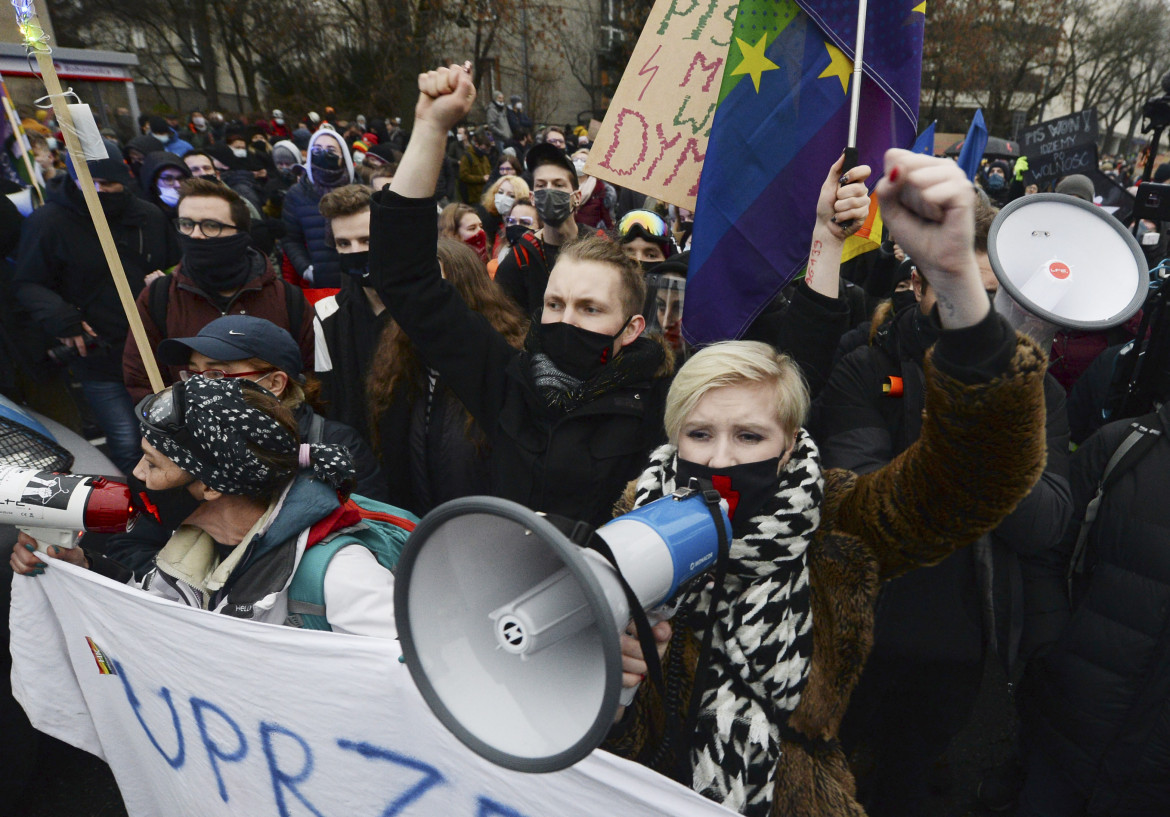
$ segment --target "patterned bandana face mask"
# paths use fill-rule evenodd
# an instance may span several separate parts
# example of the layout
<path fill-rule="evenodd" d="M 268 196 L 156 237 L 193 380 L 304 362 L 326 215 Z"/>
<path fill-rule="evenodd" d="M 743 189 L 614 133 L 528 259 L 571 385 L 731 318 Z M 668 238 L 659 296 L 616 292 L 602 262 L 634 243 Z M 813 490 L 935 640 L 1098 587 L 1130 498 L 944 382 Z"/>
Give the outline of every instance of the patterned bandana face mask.
<path fill-rule="evenodd" d="M 262 461 L 253 449 L 262 449 L 277 455 L 300 456 L 300 467 L 310 469 L 313 476 L 339 489 L 352 479 L 354 470 L 346 451 L 340 447 L 325 445 L 301 446 L 298 437 L 263 411 L 248 404 L 244 398 L 245 390 L 268 394 L 262 387 L 243 379 L 208 380 L 200 375 L 141 401 L 137 410 L 143 433 L 149 443 L 206 486 L 227 495 L 264 496 L 294 476 L 297 470 L 286 471 Z"/>

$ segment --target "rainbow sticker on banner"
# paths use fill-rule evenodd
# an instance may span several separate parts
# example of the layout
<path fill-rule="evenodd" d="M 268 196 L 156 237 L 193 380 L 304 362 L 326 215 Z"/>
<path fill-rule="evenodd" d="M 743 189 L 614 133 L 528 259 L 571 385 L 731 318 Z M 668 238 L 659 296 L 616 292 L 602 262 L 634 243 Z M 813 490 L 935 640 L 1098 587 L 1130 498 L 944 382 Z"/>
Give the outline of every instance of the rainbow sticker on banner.
<path fill-rule="evenodd" d="M 113 666 L 112 662 L 107 659 L 105 654 L 99 646 L 87 635 L 86 640 L 97 665 L 100 675 L 118 675 Z"/>

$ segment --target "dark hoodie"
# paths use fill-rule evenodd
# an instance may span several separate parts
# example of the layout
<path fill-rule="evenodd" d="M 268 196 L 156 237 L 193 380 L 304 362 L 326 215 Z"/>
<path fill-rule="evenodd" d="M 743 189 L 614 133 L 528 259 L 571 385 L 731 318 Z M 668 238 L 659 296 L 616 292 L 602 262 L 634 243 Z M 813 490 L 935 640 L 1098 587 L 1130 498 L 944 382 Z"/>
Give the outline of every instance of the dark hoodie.
<path fill-rule="evenodd" d="M 129 327 L 107 264 L 80 190 L 69 176 L 63 174 L 47 183 L 47 202 L 24 221 L 14 280 L 15 295 L 49 336 L 61 338 L 82 334 L 81 322 L 85 320 L 108 346 L 70 364 L 77 379 L 122 382 L 121 354 Z M 179 261 L 180 254 L 175 231 L 168 226 L 164 213 L 128 192 L 124 208 L 118 217 L 107 219 L 132 292 L 136 295 L 143 287 L 144 276 L 157 269 L 167 269 Z"/>
<path fill-rule="evenodd" d="M 166 168 L 171 168 L 179 170 L 185 178 L 189 178 L 191 174 L 184 162 L 177 156 L 165 151 L 157 151 L 148 155 L 142 165 L 139 180 L 142 194 L 145 199 L 159 208 L 170 220 L 178 216 L 177 205 L 171 206 L 163 202 L 160 196 L 157 184 L 157 179 L 160 173 Z"/>
<path fill-rule="evenodd" d="M 263 207 L 263 198 L 260 187 L 257 183 L 248 158 L 238 158 L 226 144 L 216 144 L 207 148 L 204 152 L 218 162 L 229 169 L 220 171 L 220 180 L 235 192 L 255 206 L 258 211 Z"/>
<path fill-rule="evenodd" d="M 160 139 L 148 134 L 144 134 L 131 139 L 126 145 L 127 164 L 136 178 L 140 177 L 142 170 L 143 163 L 131 161 L 129 157 L 129 150 L 139 151 L 145 157 L 153 153 L 166 150 L 166 146 Z"/>

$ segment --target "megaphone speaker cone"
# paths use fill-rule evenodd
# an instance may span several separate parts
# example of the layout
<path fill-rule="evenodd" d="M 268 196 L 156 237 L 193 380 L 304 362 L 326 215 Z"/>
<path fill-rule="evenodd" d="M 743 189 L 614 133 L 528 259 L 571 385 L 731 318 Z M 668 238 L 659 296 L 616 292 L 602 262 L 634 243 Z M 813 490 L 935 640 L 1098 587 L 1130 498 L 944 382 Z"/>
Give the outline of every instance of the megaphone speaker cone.
<path fill-rule="evenodd" d="M 1015 200 L 1002 209 L 989 230 L 988 256 L 1003 291 L 1028 313 L 1059 327 L 1092 331 L 1107 329 L 1129 320 L 1141 308 L 1148 290 L 1148 266 L 1139 244 L 1112 215 L 1087 202 L 1062 194 L 1036 194 Z"/>
<path fill-rule="evenodd" d="M 620 642 L 615 637 L 615 616 L 624 617 L 629 611 L 614 608 L 615 589 L 603 586 L 605 573 L 589 565 L 592 557 L 544 518 L 515 503 L 491 497 L 472 497 L 449 502 L 429 513 L 408 540 L 397 568 L 395 605 L 404 659 L 421 694 L 445 726 L 472 750 L 500 766 L 526 772 L 548 772 L 566 768 L 586 756 L 601 742 L 617 710 L 621 671 Z"/>

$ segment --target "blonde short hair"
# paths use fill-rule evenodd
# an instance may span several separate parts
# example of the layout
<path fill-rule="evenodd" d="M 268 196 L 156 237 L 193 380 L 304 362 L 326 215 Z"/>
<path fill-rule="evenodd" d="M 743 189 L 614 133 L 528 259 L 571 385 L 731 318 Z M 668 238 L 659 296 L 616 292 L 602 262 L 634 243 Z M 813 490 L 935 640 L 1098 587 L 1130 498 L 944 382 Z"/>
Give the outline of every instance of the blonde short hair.
<path fill-rule="evenodd" d="M 705 394 L 716 388 L 762 383 L 772 385 L 776 391 L 777 418 L 785 432 L 795 433 L 804 423 L 808 413 L 810 401 L 807 385 L 801 371 L 791 358 L 765 343 L 750 341 L 728 341 L 714 344 L 703 349 L 689 359 L 676 374 L 667 396 L 664 421 L 669 441 L 677 445 L 682 425 Z"/>

